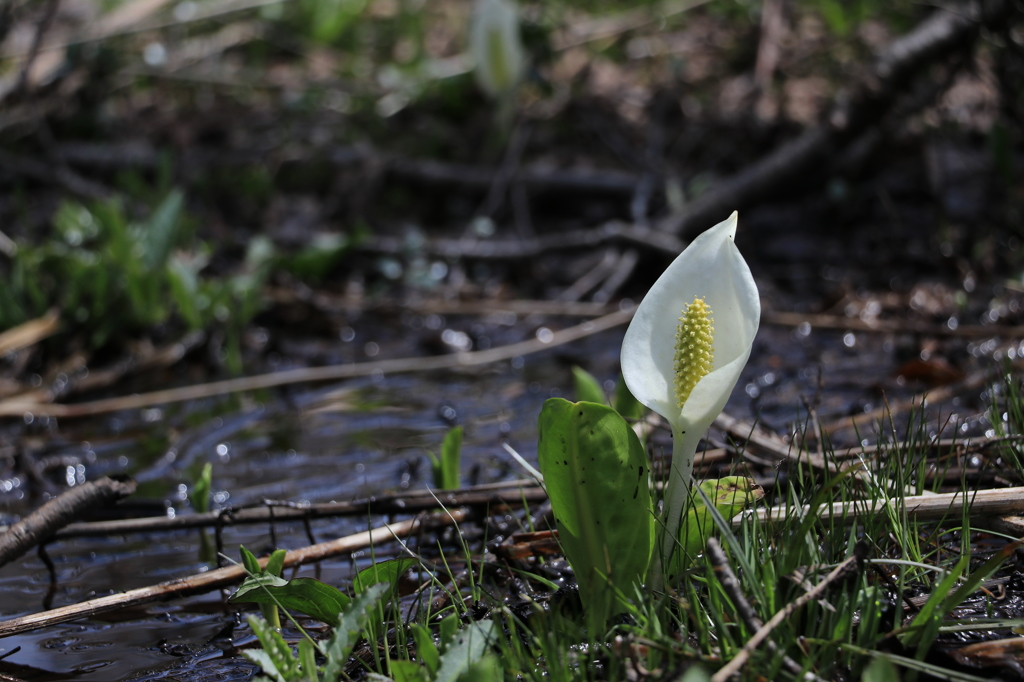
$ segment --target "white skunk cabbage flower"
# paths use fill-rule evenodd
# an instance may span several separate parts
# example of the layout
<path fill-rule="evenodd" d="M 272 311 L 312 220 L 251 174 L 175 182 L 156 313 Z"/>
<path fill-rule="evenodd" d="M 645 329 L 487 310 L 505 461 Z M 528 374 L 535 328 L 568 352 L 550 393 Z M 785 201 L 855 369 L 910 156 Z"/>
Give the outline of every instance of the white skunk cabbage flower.
<path fill-rule="evenodd" d="M 470 27 L 469 42 L 470 51 L 475 63 L 475 76 L 480 87 L 490 96 L 496 99 L 507 96 L 515 89 L 525 72 L 526 60 L 521 40 L 518 14 L 515 4 L 509 0 L 477 0 Z"/>
<path fill-rule="evenodd" d="M 698 236 L 668 267 L 641 302 L 624 337 L 621 353 L 621 368 L 626 385 L 640 402 L 669 421 L 673 435 L 673 456 L 664 501 L 664 531 L 660 562 L 656 556 L 651 571 L 657 589 L 662 587 L 661 563 L 677 551 L 681 519 L 689 495 L 697 443 L 724 407 L 748 359 L 760 319 L 760 302 L 755 282 L 734 241 L 738 218 L 735 211 L 729 218 Z"/>

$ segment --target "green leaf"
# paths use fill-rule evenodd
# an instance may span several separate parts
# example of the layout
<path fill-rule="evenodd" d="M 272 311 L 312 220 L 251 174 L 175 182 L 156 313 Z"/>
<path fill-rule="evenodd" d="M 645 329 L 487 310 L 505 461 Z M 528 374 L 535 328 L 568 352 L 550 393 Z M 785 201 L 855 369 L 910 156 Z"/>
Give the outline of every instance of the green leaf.
<path fill-rule="evenodd" d="M 327 660 L 323 674 L 323 680 L 336 680 L 341 676 L 352 649 L 366 627 L 370 612 L 375 609 L 382 596 L 388 589 L 386 585 L 373 585 L 354 598 L 349 605 L 340 615 L 339 622 L 331 638 L 321 646 L 321 651 Z"/>
<path fill-rule="evenodd" d="M 193 487 L 192 504 L 197 513 L 205 513 L 209 510 L 210 502 L 210 495 L 212 484 L 212 464 L 207 462 L 204 466 L 200 475 Z"/>
<path fill-rule="evenodd" d="M 307 638 L 302 638 L 298 644 L 300 665 L 304 682 L 318 682 L 318 669 L 315 658 L 316 648 L 313 642 Z"/>
<path fill-rule="evenodd" d="M 504 679 L 503 670 L 497 657 L 490 654 L 485 654 L 479 659 L 470 664 L 464 672 L 457 679 L 458 682 L 500 682 Z"/>
<path fill-rule="evenodd" d="M 442 445 L 441 456 L 434 469 L 434 480 L 437 487 L 444 490 L 455 490 L 461 487 L 461 451 L 463 436 L 463 430 L 461 426 L 450 429 L 446 434 Z"/>
<path fill-rule="evenodd" d="M 928 647 L 938 631 L 940 619 L 961 603 L 971 594 L 1009 558 L 1024 542 L 1019 540 L 1007 544 L 991 557 L 980 567 L 972 573 L 954 590 L 957 580 L 969 566 L 969 556 L 963 556 L 932 593 L 925 605 L 911 623 L 907 634 L 903 639 L 905 645 L 909 646 L 918 645 L 918 659 L 923 659 Z"/>
<path fill-rule="evenodd" d="M 430 630 L 426 627 L 416 623 L 410 624 L 410 630 L 415 644 L 417 657 L 432 677 L 436 673 L 439 665 L 440 655 Z"/>
<path fill-rule="evenodd" d="M 670 581 L 677 579 L 683 570 L 690 565 L 695 557 L 702 552 L 715 526 L 713 515 L 706 506 L 705 499 L 709 500 L 723 519 L 729 521 L 749 504 L 763 497 L 763 491 L 753 479 L 737 476 L 731 476 L 718 479 L 709 479 L 702 482 L 698 486 L 703 495 L 695 491 L 684 521 L 680 527 L 680 547 L 673 557 L 665 574 Z"/>
<path fill-rule="evenodd" d="M 239 548 L 243 566 L 247 573 L 254 575 L 261 573 L 262 569 L 259 564 L 258 559 L 248 550 L 243 545 Z"/>
<path fill-rule="evenodd" d="M 274 551 L 269 558 L 264 571 L 275 576 L 281 576 L 287 551 L 279 548 Z"/>
<path fill-rule="evenodd" d="M 430 677 L 426 669 L 415 662 L 407 660 L 394 660 L 390 662 L 390 673 L 394 682 L 430 682 Z"/>
<path fill-rule="evenodd" d="M 420 563 L 417 559 L 410 557 L 405 557 L 377 563 L 359 572 L 353 580 L 353 590 L 356 595 L 363 593 L 368 587 L 381 583 L 387 584 L 388 589 L 386 599 L 390 598 L 397 593 L 398 579 L 408 570 Z"/>
<path fill-rule="evenodd" d="M 653 545 L 654 525 L 648 479 L 649 469 L 645 450 L 630 426 L 619 414 L 609 407 L 592 403 L 570 403 L 558 397 L 545 402 L 539 418 L 538 458 L 554 513 L 561 543 L 576 576 L 581 598 L 586 609 L 591 628 L 602 628 L 614 605 L 624 608 L 624 601 L 614 593 L 631 595 L 642 580 L 648 566 Z"/>
<path fill-rule="evenodd" d="M 442 652 L 446 651 L 451 643 L 453 642 L 459 627 L 459 619 L 457 615 L 452 614 L 442 619 L 439 625 L 439 633 L 440 647 Z"/>
<path fill-rule="evenodd" d="M 478 662 L 496 641 L 498 630 L 494 622 L 489 620 L 483 620 L 472 623 L 457 634 L 441 659 L 440 666 L 433 682 L 454 682 L 467 672 L 474 663 Z"/>
<path fill-rule="evenodd" d="M 274 604 L 293 611 L 297 611 L 333 626 L 338 626 L 338 614 L 348 607 L 352 600 L 336 588 L 312 578 L 304 577 L 288 581 L 264 572 L 246 579 L 229 601 L 236 603 Z"/>
<path fill-rule="evenodd" d="M 625 418 L 629 420 L 638 420 L 643 418 L 645 413 L 645 407 L 633 396 L 620 373 L 620 375 L 616 384 L 613 398 L 612 405 L 617 412 Z"/>
<path fill-rule="evenodd" d="M 679 682 L 709 682 L 711 677 L 701 664 L 692 664 L 679 679 Z"/>
<path fill-rule="evenodd" d="M 177 238 L 178 227 L 181 223 L 180 216 L 184 201 L 183 192 L 174 189 L 156 209 L 143 229 L 142 249 L 145 268 L 151 272 L 166 265 L 171 250 Z"/>
<path fill-rule="evenodd" d="M 601 383 L 591 374 L 584 369 L 578 366 L 573 366 L 572 370 L 574 381 L 576 396 L 578 401 L 594 403 L 607 406 L 608 402 Z"/>
<path fill-rule="evenodd" d="M 900 682 L 900 676 L 896 667 L 889 659 L 882 657 L 874 657 L 871 662 L 867 665 L 861 677 L 861 682 Z"/>
<path fill-rule="evenodd" d="M 949 596 L 960 577 L 969 565 L 969 557 L 962 556 L 952 570 L 948 571 L 940 582 L 934 588 L 925 604 L 918 613 L 908 627 L 908 631 L 902 639 L 904 646 L 912 647 L 925 639 L 925 631 L 934 621 L 941 617 L 941 605 Z"/>
<path fill-rule="evenodd" d="M 278 682 L 291 682 L 300 679 L 300 662 L 294 655 L 290 647 L 280 634 L 263 619 L 248 615 L 247 619 L 251 628 L 263 647 L 263 650 L 244 650 L 242 653 L 246 658 L 260 666 L 265 674 Z"/>

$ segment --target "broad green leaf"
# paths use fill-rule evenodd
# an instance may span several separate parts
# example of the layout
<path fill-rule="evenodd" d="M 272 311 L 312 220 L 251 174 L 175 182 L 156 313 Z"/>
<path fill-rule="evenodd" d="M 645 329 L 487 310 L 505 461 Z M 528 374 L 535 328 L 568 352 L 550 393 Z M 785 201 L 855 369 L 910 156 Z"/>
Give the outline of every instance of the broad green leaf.
<path fill-rule="evenodd" d="M 874 657 L 871 661 L 865 668 L 861 677 L 861 682 L 900 682 L 900 676 L 896 667 L 889 659 L 882 657 Z"/>
<path fill-rule="evenodd" d="M 399 579 L 405 572 L 419 563 L 417 559 L 410 557 L 405 557 L 377 563 L 359 572 L 353 580 L 353 592 L 358 595 L 365 591 L 368 587 L 381 583 L 387 584 L 388 588 L 386 599 L 390 599 L 396 593 Z"/>
<path fill-rule="evenodd" d="M 432 677 L 435 674 L 439 665 L 440 655 L 430 630 L 426 627 L 416 623 L 410 624 L 410 630 L 415 644 L 417 657 Z"/>
<path fill-rule="evenodd" d="M 665 574 L 671 580 L 677 579 L 684 569 L 690 565 L 695 557 L 702 552 L 714 529 L 714 518 L 706 506 L 705 497 L 710 501 L 721 516 L 728 521 L 750 504 L 762 498 L 764 494 L 763 490 L 753 479 L 737 476 L 731 476 L 718 479 L 709 479 L 702 482 L 698 486 L 703 495 L 695 491 L 684 522 L 680 527 L 680 545 Z"/>
<path fill-rule="evenodd" d="M 481 659 L 484 655 L 497 640 L 498 630 L 494 622 L 489 620 L 475 621 L 457 633 L 442 657 L 434 682 L 455 682 L 470 669 L 472 665 Z"/>
<path fill-rule="evenodd" d="M 573 366 L 572 371 L 574 380 L 576 396 L 579 402 L 590 402 L 602 405 L 607 405 L 608 401 L 601 384 L 594 376 L 584 369 L 578 366 Z"/>
<path fill-rule="evenodd" d="M 297 611 L 333 626 L 338 625 L 338 614 L 349 606 L 352 600 L 338 589 L 312 578 L 304 577 L 288 581 L 263 572 L 253 577 L 247 578 L 229 601 L 239 603 L 275 604 L 292 611 Z"/>
<path fill-rule="evenodd" d="M 499 659 L 494 655 L 490 654 L 486 654 L 469 665 L 466 670 L 457 678 L 457 682 L 501 682 L 504 678 L 503 671 Z"/>
<path fill-rule="evenodd" d="M 430 682 L 430 677 L 426 669 L 418 663 L 408 660 L 394 660 L 390 662 L 390 672 L 394 682 Z"/>
<path fill-rule="evenodd" d="M 325 643 L 321 644 L 321 653 L 327 658 L 323 674 L 323 680 L 336 680 L 341 676 L 352 648 L 361 636 L 366 627 L 370 612 L 375 610 L 378 603 L 382 596 L 389 588 L 385 585 L 374 585 L 367 588 L 353 599 L 346 609 L 340 613 L 339 622 L 331 638 Z"/>
<path fill-rule="evenodd" d="M 561 543 L 576 576 L 580 594 L 592 628 L 602 628 L 614 605 L 623 605 L 614 592 L 629 595 L 642 580 L 650 560 L 654 534 L 654 525 L 648 480 L 649 469 L 646 453 L 629 424 L 610 407 L 591 403 L 571 403 L 558 397 L 546 401 L 539 417 L 538 458 L 554 513 Z"/>

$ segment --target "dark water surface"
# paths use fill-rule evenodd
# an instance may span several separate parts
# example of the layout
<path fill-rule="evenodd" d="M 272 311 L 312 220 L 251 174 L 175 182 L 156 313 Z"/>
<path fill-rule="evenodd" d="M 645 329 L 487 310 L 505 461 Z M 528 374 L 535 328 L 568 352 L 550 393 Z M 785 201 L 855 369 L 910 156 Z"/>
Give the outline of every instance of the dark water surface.
<path fill-rule="evenodd" d="M 616 379 L 623 327 L 559 348 L 473 371 L 419 373 L 375 377 L 315 388 L 291 387 L 277 391 L 81 420 L 32 424 L 34 438 L 44 445 L 46 455 L 66 457 L 52 472 L 55 484 L 114 473 L 133 473 L 141 483 L 138 496 L 173 514 L 190 514 L 187 492 L 203 463 L 212 461 L 215 506 L 250 506 L 268 498 L 303 503 L 351 500 L 430 485 L 428 450 L 438 452 L 445 431 L 456 421 L 466 428 L 463 450 L 464 484 L 484 483 L 522 477 L 523 473 L 500 446 L 505 440 L 530 460 L 536 460 L 536 419 L 543 401 L 550 396 L 572 397 L 570 366 L 581 364 L 604 382 Z M 131 679 L 248 680 L 256 670 L 231 647 L 252 639 L 237 609 L 216 593 L 113 613 L 102 618 L 52 627 L 0 641 L 0 654 L 21 648 L 0 662 L 0 671 L 27 679 L 126 680 Z M 828 422 L 914 393 L 921 386 L 893 376 L 914 336 L 762 325 L 749 363 L 727 407 L 728 413 L 786 435 L 806 417 L 806 404 L 817 404 L 820 420 Z M 53 607 L 205 571 L 212 565 L 201 560 L 199 531 L 60 541 L 47 547 L 58 573 Z M 356 328 L 360 337 L 323 346 L 322 362 L 350 362 L 421 354 L 423 325 L 409 315 L 383 321 L 364 316 Z M 44 564 L 32 554 L 0 569 L 0 616 L 11 617 L 41 611 L 50 582 Z M 482 325 L 479 318 L 448 316 L 435 331 L 484 331 L 500 345 L 569 326 L 579 320 L 551 317 Z M 980 389 L 936 407 L 930 415 L 931 432 L 947 421 L 965 433 L 984 433 L 988 428 Z M 237 558 L 240 543 L 258 553 L 271 548 L 271 532 L 267 526 L 239 526 L 224 530 L 226 555 Z M 369 561 L 365 553 L 302 568 L 299 572 L 345 588 L 355 561 Z M 312 521 L 316 541 L 344 536 L 381 523 L 381 518 L 338 518 Z M 26 480 L 0 480 L 1 499 L 10 518 L 31 508 Z M 292 549 L 309 544 L 302 524 L 276 524 L 277 545 Z M 983 366 L 1005 343 L 978 352 L 962 351 L 964 368 Z M 836 434 L 838 442 L 856 443 L 855 433 Z M 779 302 L 786 298 L 765 288 Z"/>

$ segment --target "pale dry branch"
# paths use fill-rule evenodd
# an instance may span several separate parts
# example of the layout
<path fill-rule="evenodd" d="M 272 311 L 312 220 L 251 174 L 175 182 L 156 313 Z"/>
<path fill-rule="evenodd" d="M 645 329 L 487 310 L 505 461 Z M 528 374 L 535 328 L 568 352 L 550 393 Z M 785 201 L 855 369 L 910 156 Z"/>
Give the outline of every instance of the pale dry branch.
<path fill-rule="evenodd" d="M 554 333 L 550 340 L 532 339 L 492 349 L 459 353 L 437 357 L 396 359 L 336 366 L 303 368 L 233 379 L 77 404 L 51 404 L 13 399 L 0 402 L 0 416 L 21 416 L 27 413 L 67 418 L 88 416 L 116 411 L 212 397 L 238 392 L 264 389 L 300 383 L 340 380 L 379 374 L 389 374 L 478 367 L 557 347 L 627 323 L 635 312 L 633 308 L 613 313 Z"/>
<path fill-rule="evenodd" d="M 223 588 L 242 581 L 247 575 L 241 565 L 232 565 L 180 579 L 132 590 L 42 612 L 0 622 L 0 638 L 94 616 L 127 607 L 182 598 Z M 377 546 L 395 539 L 408 536 L 430 525 L 437 526 L 460 522 L 465 516 L 465 512 L 458 510 L 428 517 L 419 517 L 380 527 L 338 539 L 290 551 L 285 555 L 284 568 L 296 567 L 371 546 Z M 265 566 L 267 558 L 260 560 L 261 569 Z"/>

